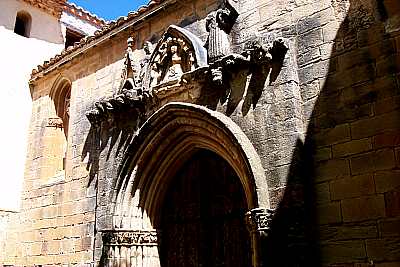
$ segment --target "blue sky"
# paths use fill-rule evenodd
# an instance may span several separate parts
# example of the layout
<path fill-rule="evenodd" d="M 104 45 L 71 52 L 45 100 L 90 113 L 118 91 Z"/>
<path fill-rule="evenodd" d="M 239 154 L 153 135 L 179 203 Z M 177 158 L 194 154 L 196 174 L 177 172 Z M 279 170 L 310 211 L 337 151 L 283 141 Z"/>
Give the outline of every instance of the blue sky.
<path fill-rule="evenodd" d="M 130 10 L 131 11 L 138 9 L 139 6 L 146 5 L 150 0 L 111 0 L 113 1 L 107 0 L 69 0 L 68 2 L 76 4 L 106 20 L 114 20 L 121 16 L 126 16 Z"/>

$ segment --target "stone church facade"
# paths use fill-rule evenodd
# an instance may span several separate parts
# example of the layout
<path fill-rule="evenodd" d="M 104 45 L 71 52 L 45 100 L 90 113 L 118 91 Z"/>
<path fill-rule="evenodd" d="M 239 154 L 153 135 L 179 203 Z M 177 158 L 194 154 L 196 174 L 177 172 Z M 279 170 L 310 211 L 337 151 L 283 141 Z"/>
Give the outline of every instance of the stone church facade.
<path fill-rule="evenodd" d="M 35 69 L 30 79 L 33 107 L 21 211 L 11 218 L 5 239 L 4 265 L 23 266 L 46 265 L 159 266 L 400 266 L 400 4 L 393 0 L 303 1 L 199 0 L 177 1 L 155 1 L 111 23 Z"/>

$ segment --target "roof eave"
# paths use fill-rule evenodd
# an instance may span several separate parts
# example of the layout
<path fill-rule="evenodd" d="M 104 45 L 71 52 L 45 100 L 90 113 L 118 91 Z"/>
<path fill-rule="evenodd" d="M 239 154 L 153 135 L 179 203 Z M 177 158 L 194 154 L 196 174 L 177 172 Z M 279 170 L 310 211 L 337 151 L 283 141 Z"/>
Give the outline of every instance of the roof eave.
<path fill-rule="evenodd" d="M 157 14 L 169 6 L 176 3 L 178 0 L 167 0 L 162 3 L 136 16 L 129 18 L 130 16 L 120 18 L 115 22 L 115 26 L 113 25 L 111 26 L 112 30 L 107 29 L 108 24 L 102 29 L 98 35 L 86 37 L 84 41 L 83 40 L 72 48 L 68 48 L 73 52 L 69 52 L 68 49 L 57 55 L 48 62 L 47 60 L 43 65 L 39 65 L 37 70 L 34 69 L 31 75 L 29 82 L 31 85 L 44 76 L 49 73 L 72 60 L 74 58 L 84 53 L 90 49 L 99 45 L 108 40 L 119 33 L 124 31 L 129 28 Z M 53 60 L 55 62 L 50 62 Z"/>

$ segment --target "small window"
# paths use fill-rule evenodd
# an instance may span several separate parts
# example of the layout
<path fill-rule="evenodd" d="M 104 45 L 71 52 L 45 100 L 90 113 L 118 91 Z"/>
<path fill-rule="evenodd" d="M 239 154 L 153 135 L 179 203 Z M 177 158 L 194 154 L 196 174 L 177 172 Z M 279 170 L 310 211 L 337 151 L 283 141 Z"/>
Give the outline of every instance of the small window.
<path fill-rule="evenodd" d="M 31 21 L 31 16 L 26 12 L 22 11 L 17 13 L 14 30 L 15 33 L 22 36 L 27 37 L 29 37 L 30 33 Z"/>
<path fill-rule="evenodd" d="M 53 112 L 52 118 L 49 118 L 50 123 L 45 136 L 49 137 L 48 142 L 48 147 L 52 147 L 47 155 L 49 160 L 47 166 L 52 169 L 51 173 L 58 173 L 61 171 L 65 171 L 68 146 L 68 132 L 70 116 L 71 83 L 67 78 L 61 78 L 56 81 L 51 90 L 50 96 L 53 101 L 55 114 Z"/>
<path fill-rule="evenodd" d="M 68 28 L 67 27 L 66 33 L 65 44 L 65 48 L 68 48 L 69 46 L 73 46 L 75 42 L 79 42 L 84 36 L 84 35 L 76 31 L 72 30 Z"/>

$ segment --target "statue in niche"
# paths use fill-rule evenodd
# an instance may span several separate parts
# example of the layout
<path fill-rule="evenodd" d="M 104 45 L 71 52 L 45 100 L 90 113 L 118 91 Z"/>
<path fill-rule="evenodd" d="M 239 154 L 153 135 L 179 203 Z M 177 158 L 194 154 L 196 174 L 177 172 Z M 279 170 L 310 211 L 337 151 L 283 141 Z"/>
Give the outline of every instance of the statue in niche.
<path fill-rule="evenodd" d="M 182 66 L 181 68 L 182 58 L 179 56 L 178 51 L 178 46 L 176 45 L 172 45 L 170 46 L 171 60 L 171 66 L 168 70 L 166 77 L 169 80 L 176 78 L 183 73 Z"/>
<path fill-rule="evenodd" d="M 206 29 L 209 33 L 205 46 L 208 51 L 208 62 L 212 63 L 221 58 L 231 53 L 230 44 L 230 39 L 229 35 L 234 24 L 238 16 L 238 13 L 228 0 L 225 0 L 219 9 L 210 13 L 207 17 L 206 22 Z"/>
<path fill-rule="evenodd" d="M 156 45 L 154 50 L 151 55 L 150 59 L 145 71 L 143 82 L 143 86 L 144 90 L 151 91 L 151 87 L 157 86 L 163 83 L 179 82 L 180 77 L 185 73 L 192 71 L 199 67 L 207 66 L 207 52 L 200 39 L 188 31 L 172 24 L 163 35 Z"/>
<path fill-rule="evenodd" d="M 152 63 L 150 71 L 151 71 L 150 78 L 150 86 L 155 86 L 163 82 L 167 82 L 178 78 L 185 72 L 189 71 L 193 69 L 194 61 L 194 57 L 189 52 L 189 47 L 182 38 L 168 37 L 166 41 L 165 41 L 160 45 L 156 55 Z"/>

